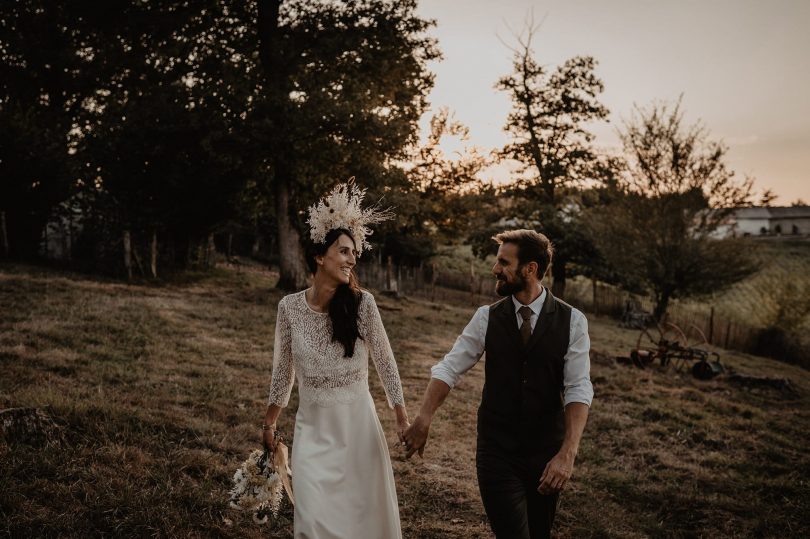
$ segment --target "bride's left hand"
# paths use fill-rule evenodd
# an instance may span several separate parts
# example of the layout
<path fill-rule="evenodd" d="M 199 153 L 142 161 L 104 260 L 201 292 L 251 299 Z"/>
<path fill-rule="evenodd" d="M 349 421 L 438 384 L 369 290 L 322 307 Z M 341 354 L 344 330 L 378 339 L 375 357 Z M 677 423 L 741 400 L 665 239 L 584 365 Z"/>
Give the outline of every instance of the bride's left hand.
<path fill-rule="evenodd" d="M 410 425 L 406 409 L 402 405 L 398 405 L 395 407 L 397 426 L 397 435 L 400 443 L 404 445 L 404 433 Z"/>
<path fill-rule="evenodd" d="M 410 427 L 410 422 L 406 419 L 402 422 L 398 421 L 397 428 L 397 433 L 400 444 L 404 444 L 404 434 L 406 430 Z"/>

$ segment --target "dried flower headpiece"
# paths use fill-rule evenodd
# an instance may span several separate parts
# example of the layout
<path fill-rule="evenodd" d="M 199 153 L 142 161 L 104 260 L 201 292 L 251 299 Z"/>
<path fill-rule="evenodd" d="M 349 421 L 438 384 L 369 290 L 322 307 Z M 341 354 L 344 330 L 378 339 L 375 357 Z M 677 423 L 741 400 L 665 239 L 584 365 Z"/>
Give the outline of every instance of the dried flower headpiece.
<path fill-rule="evenodd" d="M 322 243 L 329 231 L 340 228 L 348 230 L 354 238 L 357 245 L 358 257 L 364 249 L 372 248 L 366 238 L 373 233 L 369 226 L 391 219 L 395 216 L 389 208 L 381 209 L 379 202 L 365 209 L 360 206 L 367 190 L 356 187 L 353 176 L 348 182 L 337 185 L 315 205 L 309 207 L 309 222 L 311 239 L 317 243 Z"/>

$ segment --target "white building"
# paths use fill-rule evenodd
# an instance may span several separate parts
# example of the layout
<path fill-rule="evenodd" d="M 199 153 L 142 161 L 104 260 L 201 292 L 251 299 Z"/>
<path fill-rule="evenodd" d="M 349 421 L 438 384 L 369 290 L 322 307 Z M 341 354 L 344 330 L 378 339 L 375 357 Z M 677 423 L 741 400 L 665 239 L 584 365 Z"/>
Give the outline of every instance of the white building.
<path fill-rule="evenodd" d="M 731 217 L 727 233 L 739 236 L 770 235 L 810 235 L 810 206 L 791 206 L 789 207 L 750 207 L 737 209 Z"/>

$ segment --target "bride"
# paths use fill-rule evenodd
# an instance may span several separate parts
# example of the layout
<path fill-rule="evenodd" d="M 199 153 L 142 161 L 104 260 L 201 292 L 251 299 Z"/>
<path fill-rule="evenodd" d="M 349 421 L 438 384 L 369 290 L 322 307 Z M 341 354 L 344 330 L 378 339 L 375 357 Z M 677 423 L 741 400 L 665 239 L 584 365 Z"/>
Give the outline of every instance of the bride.
<path fill-rule="evenodd" d="M 399 438 L 409 425 L 397 366 L 373 296 L 359 287 L 353 272 L 357 257 L 367 245 L 368 225 L 390 218 L 390 213 L 360 206 L 364 192 L 351 183 L 340 185 L 309 211 L 310 232 L 314 245 L 306 258 L 315 280 L 309 289 L 283 297 L 279 303 L 276 323 L 272 378 L 268 404 L 263 426 L 263 442 L 266 448 L 274 448 L 276 423 L 282 408 L 287 406 L 294 380 L 298 379 L 299 405 L 296 416 L 291 462 L 293 491 L 295 496 L 294 534 L 296 538 L 401 538 L 398 504 L 388 447 L 368 387 L 368 362 L 370 357 L 383 384 L 389 406 L 395 411 Z"/>

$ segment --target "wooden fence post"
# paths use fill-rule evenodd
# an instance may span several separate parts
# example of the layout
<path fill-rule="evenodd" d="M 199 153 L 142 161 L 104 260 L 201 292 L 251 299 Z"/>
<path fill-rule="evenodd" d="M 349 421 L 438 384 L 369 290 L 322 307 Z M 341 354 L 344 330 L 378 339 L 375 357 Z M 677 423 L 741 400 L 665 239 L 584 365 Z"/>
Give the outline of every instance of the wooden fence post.
<path fill-rule="evenodd" d="M 396 282 L 394 281 L 393 270 L 393 263 L 392 256 L 389 255 L 387 259 L 386 274 L 386 290 L 394 292 L 396 291 Z"/>
<path fill-rule="evenodd" d="M 132 281 L 132 262 L 131 239 L 131 235 L 129 230 L 124 230 L 123 233 L 124 262 L 128 280 Z"/>
<path fill-rule="evenodd" d="M 725 337 L 724 344 L 723 348 L 728 349 L 730 333 L 731 331 L 731 322 L 727 320 Z"/>
<path fill-rule="evenodd" d="M 215 263 L 215 247 L 214 234 L 209 232 L 205 252 L 205 266 L 209 269 L 214 267 Z"/>
<path fill-rule="evenodd" d="M 471 258 L 470 265 L 469 283 L 470 297 L 470 305 L 476 305 L 475 290 L 475 275 L 474 262 Z"/>
<path fill-rule="evenodd" d="M 157 259 L 157 234 L 155 230 L 153 231 L 150 243 L 150 269 L 151 275 L 153 279 L 157 278 L 157 271 L 156 267 Z"/>
<path fill-rule="evenodd" d="M 708 331 L 707 340 L 709 343 L 713 343 L 714 331 L 714 324 L 715 310 L 714 306 L 711 306 L 710 310 Z"/>
<path fill-rule="evenodd" d="M 432 264 L 431 285 L 431 302 L 435 302 L 436 283 L 438 274 L 437 264 L 435 262 Z"/>

